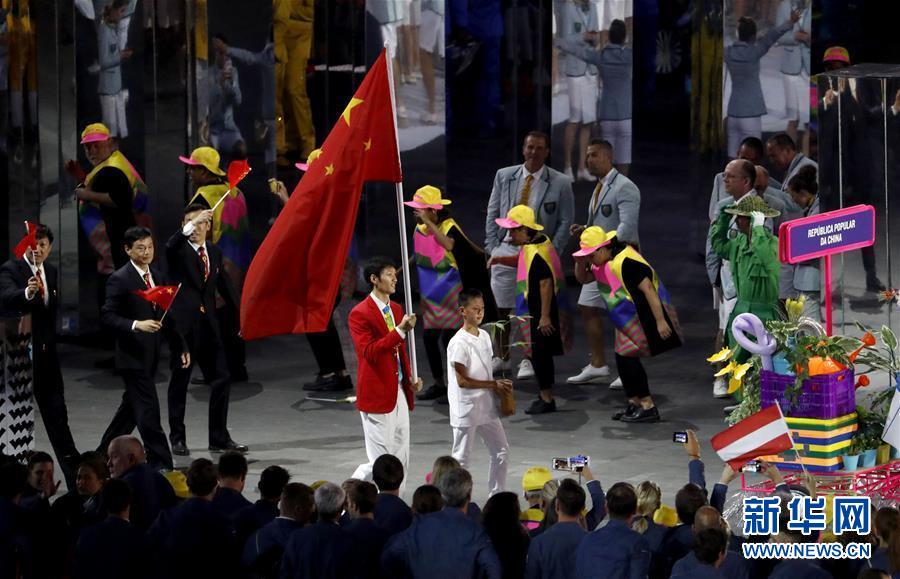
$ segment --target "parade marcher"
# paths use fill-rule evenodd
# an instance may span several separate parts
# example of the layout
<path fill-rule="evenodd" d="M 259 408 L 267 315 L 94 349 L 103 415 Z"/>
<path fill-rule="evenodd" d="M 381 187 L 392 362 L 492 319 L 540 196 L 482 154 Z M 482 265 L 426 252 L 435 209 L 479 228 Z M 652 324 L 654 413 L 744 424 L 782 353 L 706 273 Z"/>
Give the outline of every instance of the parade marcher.
<path fill-rule="evenodd" d="M 70 490 L 75 488 L 76 467 L 80 458 L 70 430 L 64 392 L 64 385 L 56 346 L 59 303 L 57 270 L 47 259 L 52 251 L 54 236 L 50 228 L 44 225 L 36 225 L 36 243 L 33 250 L 27 249 L 22 259 L 9 260 L 0 267 L 0 309 L 13 317 L 4 324 L 18 329 L 29 324 L 25 316 L 30 318 L 30 341 L 31 358 L 27 372 L 22 372 L 15 339 L 3 338 L 3 351 L 4 365 L 0 369 L 9 384 L 5 384 L 3 405 L 30 404 L 30 395 L 25 398 L 15 396 L 17 379 L 26 378 L 33 384 L 33 395 L 39 409 L 52 447 Z M 25 450 L 21 445 L 27 437 L 33 443 L 33 414 L 31 428 L 23 430 L 10 424 L 0 424 L 0 430 L 10 435 L 10 440 L 0 440 L 0 446 L 5 454 L 14 456 Z M 24 414 L 18 409 L 10 413 L 12 406 L 0 413 L 12 420 Z M 26 358 L 28 345 L 26 340 L 24 353 Z"/>
<path fill-rule="evenodd" d="M 190 157 L 179 156 L 180 161 L 187 165 L 190 181 L 196 192 L 188 204 L 197 203 L 211 208 L 215 207 L 209 240 L 222 251 L 224 272 L 228 276 L 237 295 L 241 295 L 245 273 L 251 261 L 251 247 L 246 200 L 243 194 L 237 187 L 231 188 L 226 181 L 226 173 L 219 168 L 220 157 L 217 151 L 210 147 L 199 147 L 192 152 Z M 245 361 L 245 345 L 239 334 L 239 310 L 229 302 L 217 298 L 216 312 L 225 349 L 229 373 L 233 382 L 243 382 L 248 380 Z M 225 200 L 220 202 L 225 195 Z"/>
<path fill-rule="evenodd" d="M 542 225 L 544 234 L 549 238 L 558 255 L 564 251 L 570 236 L 569 229 L 574 217 L 574 202 L 571 179 L 544 164 L 550 150 L 550 140 L 546 134 L 536 131 L 526 134 L 522 151 L 525 163 L 500 169 L 496 173 L 487 209 L 485 240 L 485 250 L 488 255 L 502 257 L 517 256 L 520 250 L 510 242 L 507 231 L 497 225 L 496 219 L 505 217 L 515 205 L 529 206 L 535 215 L 536 222 Z M 514 259 L 511 266 L 499 264 L 491 268 L 491 288 L 496 301 L 500 318 L 505 320 L 516 306 L 516 268 Z M 494 371 L 509 369 L 508 332 L 502 330 L 499 334 L 499 350 L 494 362 Z M 531 363 L 526 357 L 520 365 L 516 378 L 525 379 L 534 377 L 535 373 Z"/>
<path fill-rule="evenodd" d="M 556 411 L 556 404 L 552 391 L 555 378 L 555 367 L 553 357 L 564 355 L 564 335 L 567 335 L 565 279 L 557 252 L 547 235 L 543 233 L 544 227 L 536 222 L 534 211 L 527 205 L 517 205 L 510 209 L 505 218 L 496 219 L 497 225 L 509 231 L 510 244 L 521 249 L 516 256 L 492 256 L 488 263 L 489 267 L 516 265 L 516 316 L 529 316 L 528 324 L 523 324 L 526 343 L 530 343 L 532 351 L 531 357 L 541 394 L 525 412 L 529 414 L 541 414 Z"/>
<path fill-rule="evenodd" d="M 372 288 L 371 293 L 353 308 L 348 319 L 349 328 L 359 362 L 356 404 L 361 416 L 368 462 L 360 465 L 351 477 L 371 481 L 373 465 L 378 457 L 385 454 L 393 455 L 401 461 L 404 473 L 408 472 L 409 452 L 409 412 L 414 408 L 414 392 L 422 389 L 422 379 L 413 382 L 405 340 L 408 332 L 416 325 L 415 313 L 404 314 L 401 306 L 391 301 L 390 296 L 396 291 L 397 269 L 391 261 L 385 258 L 376 257 L 369 260 L 364 269 L 364 276 Z"/>
<path fill-rule="evenodd" d="M 614 163 L 617 170 L 624 175 L 628 175 L 632 156 L 632 94 L 633 52 L 631 47 L 626 44 L 628 30 L 624 21 L 616 19 L 611 22 L 609 32 L 609 43 L 600 50 L 596 50 L 593 45 L 597 42 L 599 33 L 595 32 L 586 33 L 583 39 L 562 39 L 556 43 L 559 48 L 586 62 L 598 67 L 603 89 L 600 96 L 599 115 L 601 134 L 605 140 L 611 143 L 614 151 Z"/>
<path fill-rule="evenodd" d="M 492 351 L 491 341 L 487 332 L 479 328 L 484 316 L 485 306 L 481 291 L 466 288 L 459 293 L 457 314 L 463 318 L 463 326 L 450 340 L 447 351 L 449 383 L 450 417 L 453 439 L 451 454 L 463 468 L 469 468 L 471 451 L 474 445 L 476 435 L 481 438 L 491 455 L 491 463 L 488 482 L 489 494 L 493 495 L 505 490 L 508 465 L 509 444 L 499 414 L 499 402 L 495 393 L 511 392 L 512 384 L 510 380 L 494 380 L 491 367 Z"/>
<path fill-rule="evenodd" d="M 799 19 L 799 13 L 792 12 L 789 19 L 770 30 L 761 39 L 757 40 L 757 24 L 752 18 L 744 16 L 739 19 L 737 24 L 738 40 L 725 49 L 725 63 L 732 82 L 730 98 L 727 107 L 727 155 L 736 155 L 741 141 L 748 136 L 762 137 L 762 117 L 767 111 L 760 78 L 760 60 L 784 33 L 788 32 Z"/>
<path fill-rule="evenodd" d="M 816 320 L 821 320 L 821 281 L 820 258 L 808 261 L 793 264 L 793 288 L 795 295 L 805 297 L 803 315 Z M 801 217 L 805 217 L 820 214 L 820 207 L 818 189 L 817 171 L 815 167 L 808 165 L 800 168 L 788 183 L 788 191 L 794 203 L 802 209 Z"/>
<path fill-rule="evenodd" d="M 626 176 L 613 167 L 615 152 L 611 144 L 604 139 L 594 139 L 586 149 L 586 164 L 590 172 L 599 180 L 590 200 L 585 225 L 573 224 L 570 228 L 571 235 L 578 237 L 586 227 L 598 226 L 607 231 L 616 231 L 618 240 L 639 247 L 638 229 L 640 206 L 640 193 L 636 185 Z M 603 333 L 603 314 L 606 304 L 596 283 L 582 286 L 578 301 L 579 313 L 584 320 L 590 353 L 590 362 L 578 374 L 567 379 L 570 384 L 592 383 L 609 379 L 610 371 L 606 363 Z M 621 380 L 617 379 L 609 387 L 616 389 L 621 388 Z"/>
<path fill-rule="evenodd" d="M 134 227 L 125 232 L 124 247 L 131 261 L 116 271 L 107 281 L 106 300 L 101 311 L 101 320 L 104 326 L 116 333 L 116 368 L 126 384 L 121 403 L 100 442 L 98 452 L 106 452 L 110 442 L 117 437 L 130 434 L 137 427 L 148 454 L 148 463 L 157 468 L 172 469 L 174 465 L 171 452 L 161 425 L 159 401 L 156 393 L 155 377 L 160 356 L 160 334 L 166 335 L 174 366 L 189 367 L 190 355 L 183 336 L 176 331 L 174 317 L 168 316 L 161 322 L 165 311 L 139 296 L 137 292 L 160 285 L 168 285 L 160 271 L 151 265 L 155 256 L 155 249 L 151 232 L 146 228 Z"/>
<path fill-rule="evenodd" d="M 731 329 L 732 322 L 738 314 L 751 313 L 766 321 L 778 319 L 778 278 L 780 267 L 777 238 L 764 227 L 765 219 L 777 217 L 779 212 L 769 207 L 764 200 L 755 195 L 747 195 L 738 203 L 724 208 L 716 221 L 711 225 L 710 239 L 713 250 L 723 259 L 730 263 L 736 297 L 734 305 L 726 323 L 727 344 L 734 351 L 737 347 Z M 735 353 L 734 359 L 742 361 L 749 357 L 749 353 L 742 350 Z M 738 231 L 732 234 L 732 215 L 737 216 L 734 222 Z"/>
<path fill-rule="evenodd" d="M 207 242 L 207 236 L 212 224 L 213 212 L 200 204 L 192 204 L 185 209 L 182 228 L 170 237 L 166 246 L 167 260 L 172 280 L 181 284 L 179 294 L 172 306 L 179 332 L 185 336 L 191 356 L 191 364 L 185 368 L 173 367 L 168 392 L 170 438 L 174 454 L 189 455 L 184 420 L 187 389 L 194 365 L 199 365 L 210 389 L 208 432 L 209 449 L 214 452 L 230 450 L 247 451 L 247 446 L 234 442 L 227 428 L 230 381 L 218 320 L 215 311 L 217 294 L 236 310 L 238 298 L 225 271 L 222 251 L 215 245 Z"/>
<path fill-rule="evenodd" d="M 415 210 L 417 222 L 413 242 L 423 313 L 423 336 L 431 373 L 436 382 L 417 397 L 421 400 L 446 399 L 447 389 L 442 360 L 440 342 L 446 348 L 455 332 L 461 325 L 457 302 L 462 288 L 489 289 L 488 272 L 485 267 L 484 254 L 465 235 L 455 220 L 450 217 L 446 206 L 451 204 L 450 200 L 442 198 L 439 188 L 427 185 L 417 190 L 412 201 L 403 203 Z M 492 309 L 488 321 L 496 320 L 496 306 L 490 297 L 486 307 Z"/>
<path fill-rule="evenodd" d="M 580 238 L 580 250 L 574 253 L 576 278 L 583 284 L 597 283 L 606 302 L 610 318 L 616 328 L 615 354 L 618 371 L 628 401 L 625 409 L 614 414 L 612 419 L 627 422 L 656 422 L 660 420 L 660 414 L 651 397 L 646 373 L 639 357 L 654 356 L 680 346 L 682 342 L 677 316 L 667 291 L 650 265 L 633 247 L 618 240 L 616 231 L 608 231 L 593 225 L 582 232 Z"/>
<path fill-rule="evenodd" d="M 107 127 L 100 122 L 86 126 L 81 135 L 81 141 L 87 157 L 93 168 L 84 178 L 82 184 L 74 191 L 81 202 L 80 214 L 82 225 L 99 255 L 103 256 L 106 250 L 111 253 L 114 270 L 128 264 L 128 258 L 123 249 L 125 231 L 136 224 L 135 207 L 142 201 L 138 197 L 145 186 L 131 163 L 118 151 Z M 107 240 L 102 240 L 102 233 L 96 229 L 102 219 Z M 70 171 L 78 172 L 78 168 L 70 164 Z M 111 273 L 113 268 L 109 268 L 101 273 Z"/>

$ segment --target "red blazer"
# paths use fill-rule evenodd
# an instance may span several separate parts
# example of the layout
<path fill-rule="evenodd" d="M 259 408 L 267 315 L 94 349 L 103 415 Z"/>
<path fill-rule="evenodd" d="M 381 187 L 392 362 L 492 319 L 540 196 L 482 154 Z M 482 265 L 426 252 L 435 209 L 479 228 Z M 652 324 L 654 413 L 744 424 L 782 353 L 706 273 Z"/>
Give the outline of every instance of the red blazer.
<path fill-rule="evenodd" d="M 358 359 L 357 396 L 356 404 L 359 411 L 378 414 L 386 414 L 392 412 L 397 402 L 398 383 L 396 355 L 398 352 L 403 370 L 403 389 L 409 409 L 413 411 L 414 399 L 409 360 L 405 341 L 396 330 L 389 332 L 383 315 L 370 295 L 354 307 L 348 318 L 350 332 Z M 403 310 L 397 303 L 389 302 L 394 320 L 398 325 L 403 316 Z"/>

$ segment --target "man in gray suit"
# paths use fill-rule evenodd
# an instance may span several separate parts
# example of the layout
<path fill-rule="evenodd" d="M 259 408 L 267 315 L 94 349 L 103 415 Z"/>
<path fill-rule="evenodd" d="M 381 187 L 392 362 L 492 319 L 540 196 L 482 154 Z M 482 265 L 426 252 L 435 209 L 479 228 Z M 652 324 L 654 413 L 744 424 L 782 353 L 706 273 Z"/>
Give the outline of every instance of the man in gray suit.
<path fill-rule="evenodd" d="M 635 246 L 639 246 L 638 229 L 640 202 L 640 192 L 633 182 L 613 167 L 614 148 L 607 140 L 593 139 L 586 150 L 586 166 L 589 172 L 599 180 L 589 202 L 586 225 L 573 224 L 569 230 L 576 239 L 587 226 L 600 226 L 606 231 L 616 231 L 616 238 Z M 580 314 L 585 321 L 587 337 L 591 354 L 590 363 L 578 374 L 567 379 L 570 384 L 594 383 L 608 379 L 610 372 L 605 360 L 603 333 L 602 310 L 607 309 L 597 284 L 583 285 L 578 302 Z M 616 389 L 623 387 L 619 379 L 609 386 Z"/>
<path fill-rule="evenodd" d="M 506 231 L 496 224 L 495 219 L 506 215 L 514 205 L 525 204 L 534 210 L 539 224 L 544 226 L 543 232 L 552 242 L 558 254 L 562 255 L 570 236 L 570 228 L 574 215 L 574 203 L 571 179 L 544 164 L 549 153 L 550 140 L 547 134 L 533 130 L 526 135 L 523 146 L 524 164 L 501 168 L 496 173 L 487 210 L 485 238 L 485 251 L 488 256 L 509 256 L 518 254 L 519 249 L 509 242 Z M 501 318 L 505 319 L 515 306 L 516 268 L 496 264 L 491 270 L 491 286 Z M 508 368 L 508 335 L 501 331 L 499 357 L 494 359 L 494 369 Z M 517 378 L 524 379 L 535 376 L 530 361 L 525 359 L 520 366 Z"/>
<path fill-rule="evenodd" d="M 810 106 L 809 97 L 811 25 L 811 1 L 805 7 L 800 14 L 800 18 L 789 31 L 784 34 L 779 40 L 782 50 L 781 71 L 784 83 L 786 116 L 788 120 L 786 132 L 796 141 L 798 134 L 798 127 L 805 131 L 809 121 Z M 783 0 L 779 6 L 776 21 L 781 22 L 789 19 L 793 8 L 792 0 Z"/>

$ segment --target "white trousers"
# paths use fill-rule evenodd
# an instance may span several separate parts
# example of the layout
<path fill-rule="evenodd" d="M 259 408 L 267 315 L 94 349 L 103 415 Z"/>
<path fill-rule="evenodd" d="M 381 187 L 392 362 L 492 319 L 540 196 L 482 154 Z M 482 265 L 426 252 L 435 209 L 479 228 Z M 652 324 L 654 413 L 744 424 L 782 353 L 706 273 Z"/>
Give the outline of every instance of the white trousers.
<path fill-rule="evenodd" d="M 762 117 L 729 117 L 727 121 L 727 155 L 733 158 L 737 158 L 738 150 L 743 139 L 751 136 L 761 138 L 762 132 L 762 125 L 761 121 Z"/>
<path fill-rule="evenodd" d="M 460 427 L 452 427 L 453 440 L 451 453 L 452 457 L 458 460 L 463 468 L 469 468 L 469 458 L 477 435 L 483 441 L 491 456 L 491 463 L 489 473 L 489 492 L 490 496 L 505 491 L 508 467 L 508 458 L 509 446 L 505 431 L 499 418 L 495 418 L 489 422 L 478 426 Z"/>
<path fill-rule="evenodd" d="M 373 464 L 378 457 L 384 454 L 390 454 L 395 456 L 403 463 L 404 473 L 404 483 L 408 473 L 409 451 L 409 413 L 408 406 L 404 393 L 400 391 L 397 398 L 397 403 L 392 411 L 386 414 L 379 414 L 360 412 L 365 439 L 365 443 L 368 462 L 358 466 L 351 477 L 357 479 L 371 481 L 372 477 Z"/>
<path fill-rule="evenodd" d="M 128 137 L 128 132 L 126 116 L 126 91 L 123 90 L 113 95 L 99 95 L 101 106 L 103 123 L 107 126 L 112 136 L 122 139 Z"/>

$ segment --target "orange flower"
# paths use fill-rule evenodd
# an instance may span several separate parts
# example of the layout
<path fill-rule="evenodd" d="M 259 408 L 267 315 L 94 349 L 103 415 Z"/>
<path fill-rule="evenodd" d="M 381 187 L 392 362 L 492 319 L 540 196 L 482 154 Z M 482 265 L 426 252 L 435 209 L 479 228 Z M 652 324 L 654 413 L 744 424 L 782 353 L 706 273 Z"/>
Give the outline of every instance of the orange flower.
<path fill-rule="evenodd" d="M 871 347 L 876 344 L 876 340 L 874 335 L 870 332 L 866 332 L 862 339 L 863 344 L 867 347 Z"/>
<path fill-rule="evenodd" d="M 870 383 L 868 376 L 864 375 L 860 375 L 857 379 L 856 388 L 865 387 L 869 385 Z"/>

